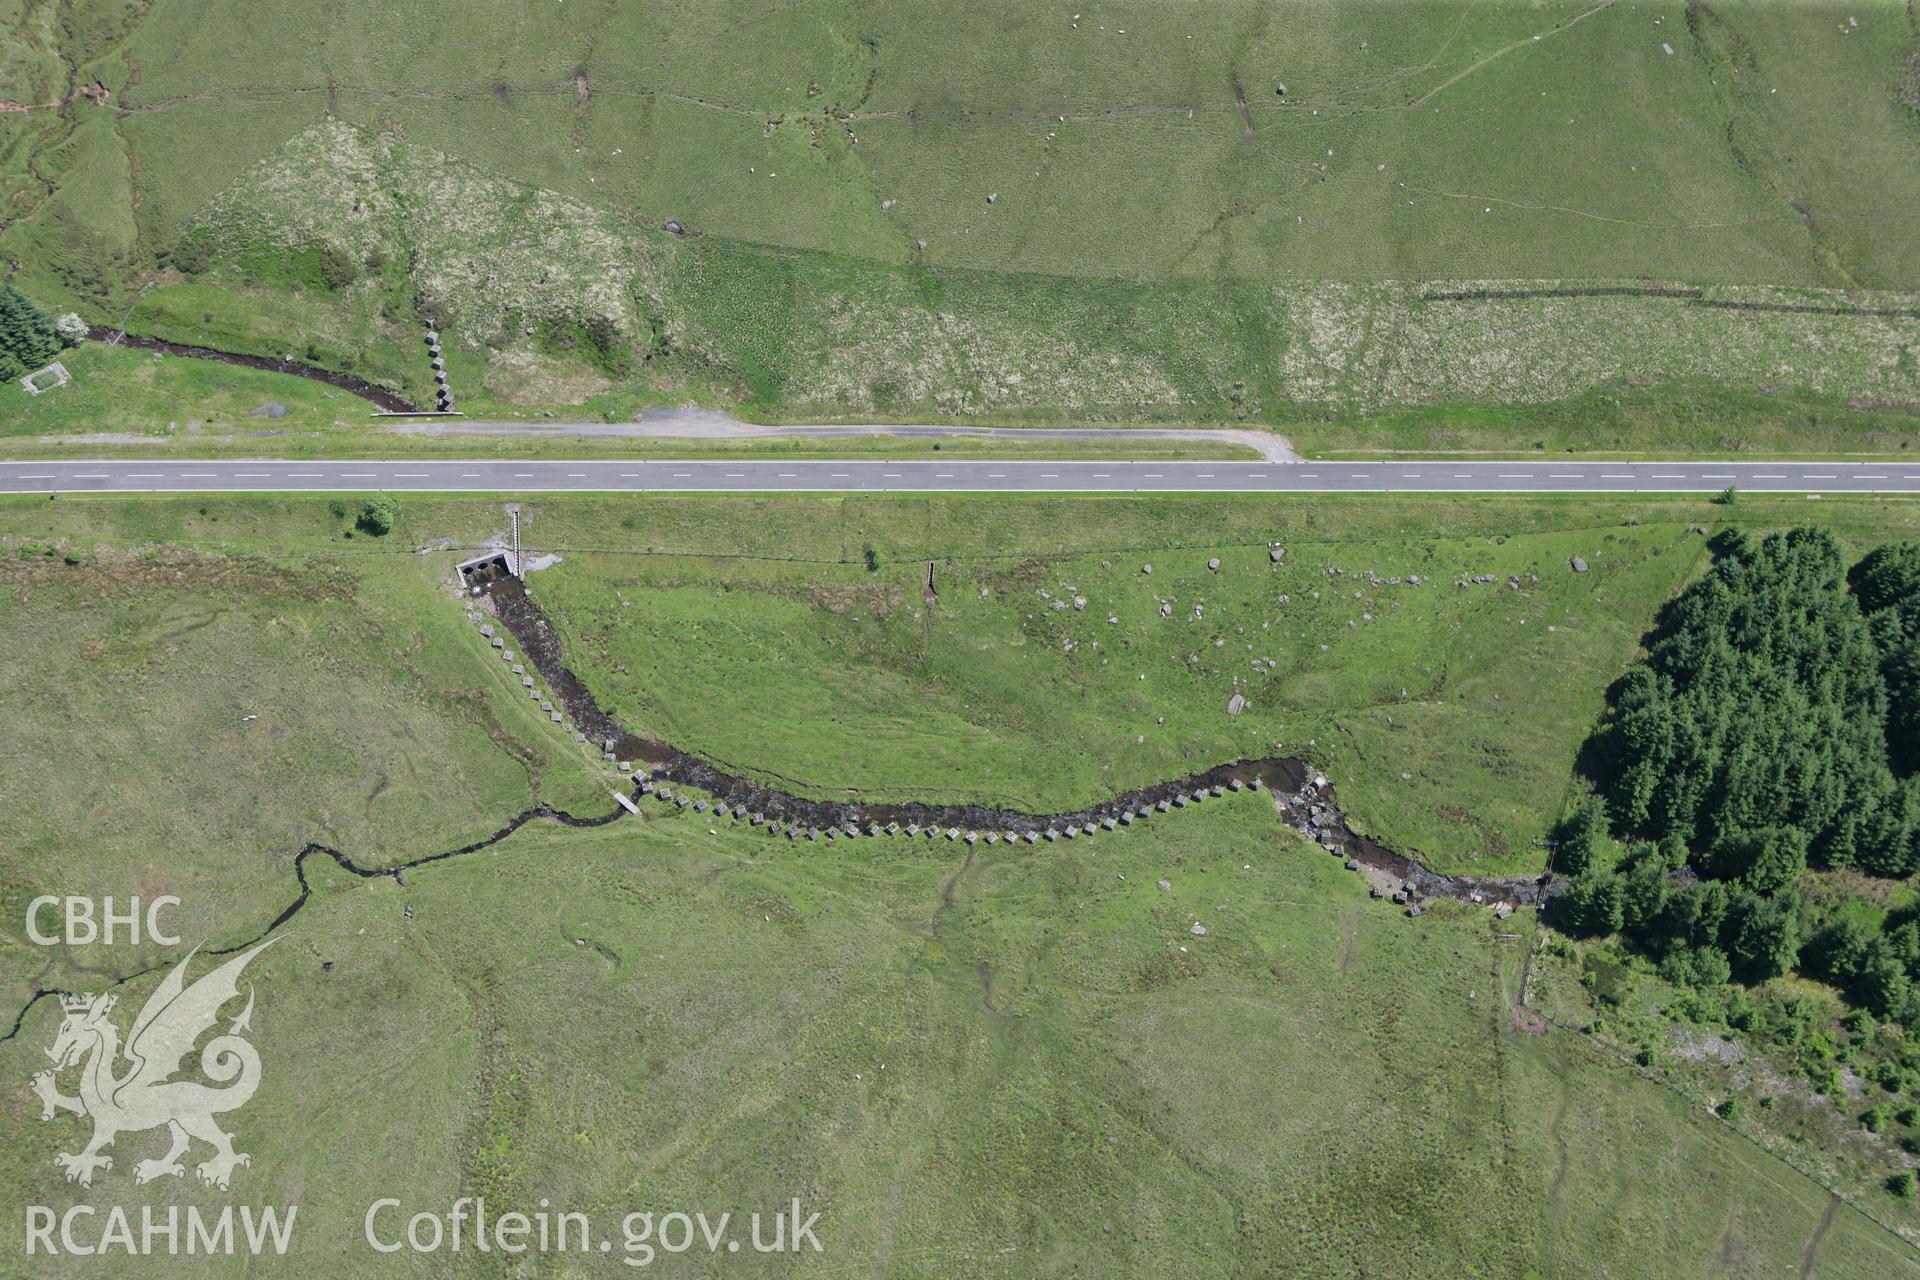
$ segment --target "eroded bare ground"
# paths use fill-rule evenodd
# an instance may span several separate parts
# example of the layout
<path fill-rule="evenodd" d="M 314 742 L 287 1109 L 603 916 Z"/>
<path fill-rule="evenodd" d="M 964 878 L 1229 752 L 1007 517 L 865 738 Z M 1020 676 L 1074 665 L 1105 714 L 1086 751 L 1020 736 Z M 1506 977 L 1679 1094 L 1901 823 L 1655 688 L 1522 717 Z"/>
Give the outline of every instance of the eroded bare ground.
<path fill-rule="evenodd" d="M 637 422 L 405 421 L 391 426 L 396 434 L 435 437 L 466 436 L 560 436 L 680 440 L 885 437 L 905 439 L 984 439 L 1041 441 L 1099 441 L 1114 442 L 1179 441 L 1200 444 L 1231 444 L 1246 447 L 1266 461 L 1300 461 L 1285 436 L 1260 430 L 1225 428 L 972 427 L 936 424 L 839 423 L 825 424 L 749 424 L 720 411 L 697 409 L 647 410 Z"/>

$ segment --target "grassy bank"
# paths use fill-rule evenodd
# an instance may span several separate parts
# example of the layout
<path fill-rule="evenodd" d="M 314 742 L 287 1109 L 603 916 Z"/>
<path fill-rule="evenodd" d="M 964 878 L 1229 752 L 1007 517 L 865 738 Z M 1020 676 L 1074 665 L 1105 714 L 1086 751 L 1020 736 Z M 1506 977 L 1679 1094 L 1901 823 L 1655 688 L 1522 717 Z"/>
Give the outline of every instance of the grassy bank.
<path fill-rule="evenodd" d="M 53 105 L 96 81 L 106 98 L 6 113 L 0 169 L 15 282 L 49 307 L 188 341 L 355 371 L 423 401 L 431 390 L 421 326 L 438 325 L 457 394 L 471 411 L 621 416 L 692 398 L 762 417 L 993 417 L 1329 426 L 1327 447 L 1894 448 L 1912 437 L 1920 118 L 1908 77 L 1920 34 L 1900 0 L 1873 0 L 1841 19 L 1820 6 L 1733 3 L 1664 14 L 1589 0 L 1217 6 L 1209 21 L 1133 1 L 1074 18 L 989 3 L 927 21 L 923 5 L 832 3 L 742 19 L 712 0 L 666 0 L 617 30 L 596 12 L 530 23 L 515 4 L 359 13 L 338 44 L 313 39 L 311 15 L 297 4 L 214 0 L 188 12 L 90 0 L 74 23 L 23 24 L 25 53 L 4 65 L 5 100 Z M 1507 414 L 1644 390 L 1646 411 L 1584 413 L 1554 429 Z M 472 24 L 455 50 L 423 34 Z"/>

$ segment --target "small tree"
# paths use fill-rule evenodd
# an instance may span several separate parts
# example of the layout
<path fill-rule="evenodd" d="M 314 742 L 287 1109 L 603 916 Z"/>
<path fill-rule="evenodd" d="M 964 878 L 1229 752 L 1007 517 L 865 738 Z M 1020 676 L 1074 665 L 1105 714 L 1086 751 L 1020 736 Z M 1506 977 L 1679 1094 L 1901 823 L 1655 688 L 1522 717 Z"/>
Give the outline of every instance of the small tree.
<path fill-rule="evenodd" d="M 1903 1170 L 1889 1177 L 1885 1184 L 1889 1192 L 1896 1196 L 1909 1201 L 1914 1197 L 1916 1189 L 1916 1174 L 1911 1170 Z"/>
<path fill-rule="evenodd" d="M 0 284 L 0 379 L 11 380 L 40 367 L 53 359 L 66 344 L 51 318 L 30 299 L 11 284 Z"/>
<path fill-rule="evenodd" d="M 1731 506 L 1737 504 L 1737 492 L 1735 486 L 1729 485 L 1712 498 L 1712 502 L 1718 505 Z"/>
<path fill-rule="evenodd" d="M 358 529 L 372 536 L 383 536 L 390 532 L 399 517 L 398 503 L 391 497 L 382 493 L 366 500 L 355 522 Z"/>
<path fill-rule="evenodd" d="M 1604 803 L 1598 795 L 1589 794 L 1568 818 L 1561 823 L 1557 833 L 1553 862 L 1555 869 L 1570 877 L 1577 878 L 1596 868 L 1604 856 L 1609 840 L 1608 821 Z"/>

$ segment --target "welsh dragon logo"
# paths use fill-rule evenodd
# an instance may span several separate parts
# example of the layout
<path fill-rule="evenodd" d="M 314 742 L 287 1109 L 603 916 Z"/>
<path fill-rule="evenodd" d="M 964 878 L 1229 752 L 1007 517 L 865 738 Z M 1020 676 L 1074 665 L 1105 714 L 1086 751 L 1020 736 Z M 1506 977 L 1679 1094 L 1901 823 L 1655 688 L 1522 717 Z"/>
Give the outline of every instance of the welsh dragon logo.
<path fill-rule="evenodd" d="M 120 1134 L 166 1126 L 172 1142 L 164 1157 L 139 1161 L 134 1172 L 137 1183 L 185 1173 L 180 1160 L 196 1137 L 214 1148 L 211 1157 L 195 1166 L 199 1179 L 208 1185 L 227 1190 L 235 1167 L 252 1163 L 249 1155 L 234 1151 L 233 1138 L 215 1123 L 214 1116 L 240 1108 L 253 1097 L 260 1079 L 259 1053 L 240 1033 L 250 1030 L 253 995 L 225 1032 L 208 1041 L 199 1056 L 200 1071 L 221 1089 L 192 1080 L 173 1080 L 201 1036 L 218 1021 L 220 1007 L 237 997 L 240 973 L 272 939 L 230 960 L 187 987 L 184 981 L 192 952 L 168 973 L 134 1020 L 124 1048 L 110 1014 L 117 1002 L 113 995 L 61 996 L 65 1015 L 53 1046 L 46 1051 L 56 1067 L 33 1076 L 32 1087 L 42 1102 L 42 1121 L 63 1110 L 94 1120 L 93 1137 L 78 1154 L 57 1154 L 55 1160 L 70 1181 L 91 1187 L 95 1170 L 112 1169 L 112 1157 L 101 1153 Z M 58 1092 L 57 1075 L 74 1066 L 80 1067 L 77 1098 Z"/>

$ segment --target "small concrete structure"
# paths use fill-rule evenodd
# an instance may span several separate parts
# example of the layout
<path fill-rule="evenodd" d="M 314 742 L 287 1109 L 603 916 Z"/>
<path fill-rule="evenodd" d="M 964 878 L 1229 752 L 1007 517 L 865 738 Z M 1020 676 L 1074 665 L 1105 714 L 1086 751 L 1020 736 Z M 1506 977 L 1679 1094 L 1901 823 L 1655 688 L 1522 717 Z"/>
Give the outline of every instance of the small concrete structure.
<path fill-rule="evenodd" d="M 494 550 L 458 564 L 456 568 L 463 583 L 469 587 L 481 588 L 515 575 L 507 551 Z M 491 637 L 494 629 L 489 625 L 481 628 L 482 634 Z"/>
<path fill-rule="evenodd" d="M 19 380 L 31 395 L 35 395 L 67 385 L 71 376 L 60 362 L 55 361 L 34 372 L 22 376 Z"/>

